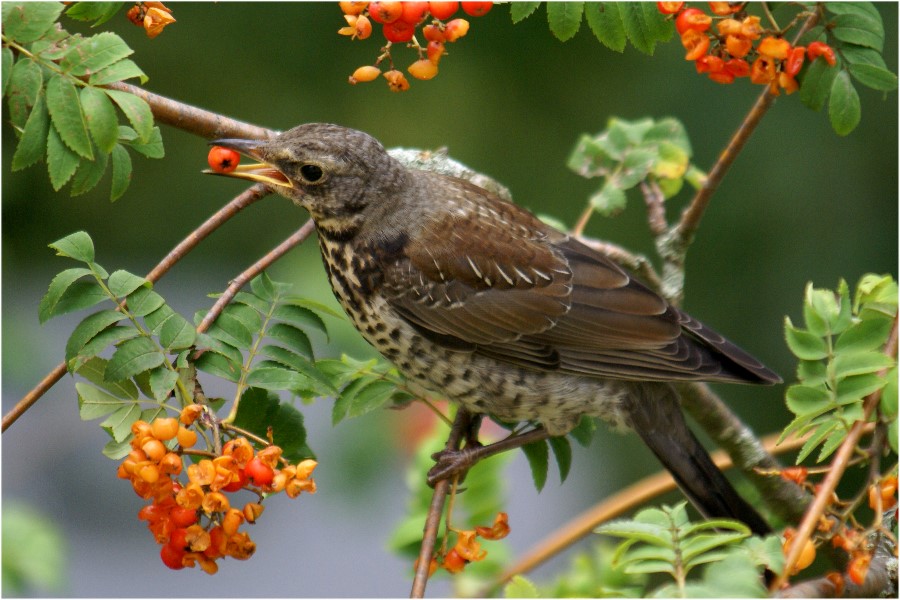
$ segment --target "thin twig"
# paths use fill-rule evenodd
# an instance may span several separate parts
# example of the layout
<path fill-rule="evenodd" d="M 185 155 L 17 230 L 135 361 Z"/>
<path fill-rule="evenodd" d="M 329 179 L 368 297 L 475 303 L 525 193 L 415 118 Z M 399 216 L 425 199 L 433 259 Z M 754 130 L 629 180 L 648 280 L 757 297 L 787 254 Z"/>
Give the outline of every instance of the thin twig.
<path fill-rule="evenodd" d="M 435 547 L 445 500 L 451 484 L 451 480 L 445 479 L 435 483 L 433 495 L 424 527 L 422 544 L 419 555 L 415 574 L 410 595 L 411 598 L 423 598 L 426 588 L 431 560 Z M 449 435 L 444 449 L 451 450 L 457 450 L 470 423 L 471 414 L 460 406 Z"/>
<path fill-rule="evenodd" d="M 816 527 L 823 513 L 832 500 L 832 496 L 846 469 L 865 427 L 881 400 L 882 390 L 878 390 L 865 398 L 863 417 L 854 423 L 850 431 L 836 452 L 829 471 L 821 483 L 815 498 L 798 527 L 785 561 L 783 572 L 771 583 L 770 590 L 778 590 L 786 583 L 788 575 L 793 569 L 803 549 Z M 895 317 L 894 325 L 884 352 L 889 356 L 897 356 L 897 321 Z M 879 374 L 884 376 L 886 370 Z"/>
<path fill-rule="evenodd" d="M 668 228 L 665 211 L 665 199 L 661 189 L 655 180 L 646 180 L 641 182 L 640 187 L 642 193 L 644 197 L 647 208 L 648 225 L 652 233 L 657 237 L 665 233 Z"/>
<path fill-rule="evenodd" d="M 197 327 L 198 332 L 205 332 L 223 310 L 231 301 L 240 289 L 290 250 L 306 240 L 315 228 L 313 220 L 309 219 L 302 227 L 232 280 L 227 288 L 206 315 Z"/>

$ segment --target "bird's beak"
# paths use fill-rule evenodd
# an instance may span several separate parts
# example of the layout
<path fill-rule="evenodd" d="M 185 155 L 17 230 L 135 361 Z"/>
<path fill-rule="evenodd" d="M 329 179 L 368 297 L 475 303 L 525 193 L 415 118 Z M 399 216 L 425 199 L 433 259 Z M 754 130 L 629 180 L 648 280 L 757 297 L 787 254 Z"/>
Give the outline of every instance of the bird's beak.
<path fill-rule="evenodd" d="M 277 168 L 261 159 L 259 149 L 265 142 L 261 140 L 231 139 L 219 139 L 211 141 L 210 145 L 223 147 L 231 149 L 260 162 L 249 164 L 239 164 L 235 170 L 226 173 L 207 169 L 202 172 L 208 174 L 221 175 L 249 180 L 277 187 L 293 187 L 291 181 Z"/>

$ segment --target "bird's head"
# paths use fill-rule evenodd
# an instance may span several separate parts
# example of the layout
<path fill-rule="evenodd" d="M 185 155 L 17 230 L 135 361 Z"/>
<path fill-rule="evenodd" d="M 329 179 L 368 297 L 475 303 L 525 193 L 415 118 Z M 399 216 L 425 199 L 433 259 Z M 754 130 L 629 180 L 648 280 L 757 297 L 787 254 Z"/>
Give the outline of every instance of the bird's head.
<path fill-rule="evenodd" d="M 232 149 L 259 162 L 240 166 L 228 173 L 209 172 L 264 183 L 274 191 L 309 211 L 319 229 L 338 234 L 359 228 L 366 219 L 367 208 L 390 200 L 394 191 L 402 185 L 406 170 L 388 154 L 378 141 L 366 133 L 331 124 L 314 123 L 301 125 L 268 140 L 218 139 L 210 144 Z"/>

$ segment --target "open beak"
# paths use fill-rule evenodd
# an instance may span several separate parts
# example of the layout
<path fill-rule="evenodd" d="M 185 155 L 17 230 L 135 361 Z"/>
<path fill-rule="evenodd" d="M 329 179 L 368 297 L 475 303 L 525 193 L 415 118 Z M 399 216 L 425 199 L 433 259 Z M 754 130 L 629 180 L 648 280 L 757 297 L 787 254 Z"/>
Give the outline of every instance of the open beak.
<path fill-rule="evenodd" d="M 239 164 L 235 170 L 226 173 L 207 169 L 202 173 L 233 177 L 258 182 L 277 187 L 294 187 L 289 179 L 280 171 L 269 163 L 263 162 L 259 162 L 251 164 Z M 232 149 L 257 161 L 262 161 L 259 150 L 264 141 L 260 140 L 230 139 L 211 140 L 210 145 Z"/>

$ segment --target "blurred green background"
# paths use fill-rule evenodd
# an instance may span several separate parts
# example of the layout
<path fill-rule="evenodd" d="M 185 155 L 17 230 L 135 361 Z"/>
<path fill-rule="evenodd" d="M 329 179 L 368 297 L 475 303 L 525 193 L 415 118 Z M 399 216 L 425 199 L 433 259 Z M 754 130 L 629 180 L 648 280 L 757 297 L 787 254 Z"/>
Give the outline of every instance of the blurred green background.
<path fill-rule="evenodd" d="M 175 24 L 153 41 L 119 15 L 108 25 L 135 49 L 134 59 L 150 77 L 146 89 L 275 130 L 317 120 L 363 129 L 390 147 L 447 148 L 452 157 L 508 185 L 518 203 L 572 224 L 599 182 L 582 179 L 564 167 L 579 134 L 600 132 L 609 118 L 676 117 L 686 124 L 700 168 L 710 167 L 760 91 L 745 80 L 725 87 L 696 75 L 675 38 L 649 57 L 630 48 L 620 55 L 600 45 L 585 25 L 574 39 L 562 44 L 549 33 L 544 9 L 514 27 L 504 5 L 471 22 L 469 35 L 450 47 L 437 78 L 391 94 L 382 81 L 350 87 L 346 76 L 378 55 L 378 37 L 354 42 L 335 33 L 344 23 L 336 3 L 224 3 L 174 3 Z M 403 412 L 371 415 L 331 428 L 328 400 L 306 410 L 311 444 L 320 457 L 319 494 L 296 501 L 275 500 L 252 533 L 260 548 L 248 563 L 225 561 L 214 578 L 193 570 L 171 573 L 160 564 L 155 543 L 135 515 L 142 504 L 115 475 L 115 464 L 99 455 L 106 436 L 94 423 L 79 422 L 73 381 L 67 377 L 3 436 L 2 502 L 23 502 L 51 517 L 65 533 L 68 563 L 59 588 L 31 588 L 28 593 L 70 596 L 398 596 L 407 594 L 411 567 L 385 550 L 385 541 L 404 510 L 410 415 Z M 808 111 L 795 96 L 778 98 L 713 199 L 688 259 L 686 309 L 754 353 L 790 381 L 794 367 L 781 335 L 784 315 L 800 320 L 800 302 L 806 282 L 833 288 L 841 277 L 853 284 L 867 271 L 897 274 L 898 179 L 897 96 L 861 88 L 862 124 L 845 139 L 833 134 L 825 114 Z M 244 188 L 238 181 L 202 176 L 208 146 L 203 140 L 163 126 L 166 158 L 154 161 L 135 156 L 132 186 L 118 203 L 108 204 L 108 176 L 93 193 L 77 198 L 52 191 L 43 165 L 10 173 L 14 136 L 4 118 L 2 197 L 2 381 L 4 413 L 61 359 L 67 334 L 83 314 L 38 325 L 37 306 L 54 273 L 73 265 L 52 255 L 46 244 L 82 228 L 93 236 L 101 265 L 143 273 L 212 212 Z M 518 456 L 509 472 L 511 547 L 518 554 L 566 520 L 620 486 L 658 468 L 636 439 L 603 431 L 590 449 L 576 453 L 571 479 L 561 488 L 552 473 L 546 491 L 536 494 L 523 459 Z M 223 289 L 232 277 L 296 229 L 307 215 L 275 196 L 250 208 L 212 236 L 156 286 L 186 316 L 211 304 L 206 294 Z M 780 387 L 767 389 L 722 387 L 732 407 L 763 434 L 781 429 L 788 421 Z M 634 195 L 626 212 L 614 221 L 594 217 L 586 232 L 650 255 L 653 247 L 640 197 Z M 332 303 L 314 244 L 308 243 L 271 269 L 274 278 L 296 282 L 299 292 Z M 321 354 L 370 352 L 348 326 L 332 320 L 335 336 Z M 878 3 L 888 34 L 884 59 L 897 70 L 897 4 Z M 413 51 L 398 47 L 394 60 L 403 69 L 416 58 Z M 687 194 L 673 200 L 668 213 L 675 220 Z M 433 594 L 450 594 L 448 583 L 435 582 Z M 90 32 L 83 25 L 64 18 L 68 30 Z M 553 573 L 553 564 L 538 571 L 537 578 Z"/>

